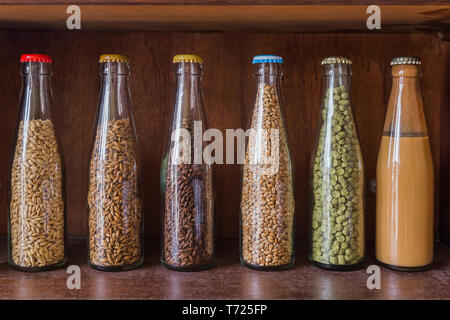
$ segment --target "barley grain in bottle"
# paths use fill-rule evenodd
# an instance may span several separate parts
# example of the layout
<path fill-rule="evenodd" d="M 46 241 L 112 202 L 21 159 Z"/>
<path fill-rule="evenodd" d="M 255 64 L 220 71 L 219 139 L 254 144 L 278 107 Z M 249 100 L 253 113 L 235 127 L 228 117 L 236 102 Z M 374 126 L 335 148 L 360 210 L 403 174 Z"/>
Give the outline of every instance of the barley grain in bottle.
<path fill-rule="evenodd" d="M 8 193 L 8 246 L 9 250 L 8 261 L 14 268 L 24 271 L 44 271 L 63 266 L 66 262 L 65 205 L 64 171 L 63 166 L 64 162 L 55 124 L 52 115 L 53 101 L 53 95 L 51 87 L 52 61 L 49 56 L 37 54 L 26 54 L 21 56 L 22 91 L 21 91 L 19 116 L 13 144 L 13 151 L 11 155 L 11 164 Z"/>
<path fill-rule="evenodd" d="M 100 60 L 100 69 L 101 85 L 97 115 L 93 136 L 92 149 L 89 168 L 88 206 L 89 218 L 89 253 L 88 260 L 91 267 L 103 271 L 121 271 L 133 269 L 139 267 L 143 260 L 143 221 L 141 181 L 141 171 L 138 141 L 134 121 L 129 86 L 129 66 L 127 57 L 120 55 L 101 55 Z"/>

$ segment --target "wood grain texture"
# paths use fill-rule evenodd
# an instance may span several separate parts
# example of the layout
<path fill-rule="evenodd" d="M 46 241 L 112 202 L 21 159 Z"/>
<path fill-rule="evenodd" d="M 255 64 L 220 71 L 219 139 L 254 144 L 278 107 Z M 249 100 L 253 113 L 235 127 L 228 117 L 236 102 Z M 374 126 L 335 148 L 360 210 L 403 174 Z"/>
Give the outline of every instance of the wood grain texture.
<path fill-rule="evenodd" d="M 145 261 L 142 266 L 136 270 L 124 272 L 102 272 L 91 269 L 86 263 L 86 243 L 82 240 L 69 240 L 69 264 L 80 266 L 82 278 L 80 290 L 68 290 L 66 286 L 68 275 L 64 269 L 38 273 L 28 273 L 13 271 L 6 261 L 6 242 L 0 239 L 0 299 L 138 299 L 188 300 L 217 299 L 257 300 L 270 299 L 356 299 L 383 300 L 418 299 L 450 299 L 450 248 L 437 244 L 433 268 L 427 272 L 411 273 L 393 271 L 385 268 L 381 268 L 381 290 L 368 290 L 366 285 L 368 276 L 365 269 L 349 272 L 332 272 L 316 268 L 308 262 L 304 245 L 298 246 L 296 263 L 291 270 L 280 272 L 263 272 L 251 270 L 239 264 L 238 240 L 227 240 L 219 241 L 217 263 L 213 269 L 207 271 L 184 273 L 169 271 L 160 265 L 158 240 L 153 238 L 146 243 Z M 171 317 L 171 312 L 165 312 L 165 316 L 170 319 L 180 319 L 179 315 Z M 369 255 L 366 267 L 377 262 Z"/>
<path fill-rule="evenodd" d="M 440 204 L 439 227 L 440 240 L 449 245 L 450 245 L 450 162 L 450 92 L 450 72 L 448 72 L 450 65 L 450 38 L 448 33 L 445 41 L 441 41 L 441 51 L 445 59 L 442 69 L 442 75 L 444 83 L 444 89 L 441 104 L 441 132 L 440 137 L 441 141 L 440 156 L 440 161 L 441 165 L 440 176 L 441 180 L 440 185 Z"/>
<path fill-rule="evenodd" d="M 131 4 L 127 2 L 120 4 L 114 2 L 114 4 L 93 4 L 81 5 L 81 31 L 113 30 L 190 31 L 304 32 L 367 32 L 366 21 L 370 15 L 366 13 L 367 5 L 341 5 L 285 5 L 281 4 L 263 5 L 242 4 L 236 1 L 235 5 L 221 4 L 209 5 L 199 4 L 184 6 L 171 3 L 162 4 Z M 445 5 L 395 5 L 381 6 L 381 29 L 372 32 L 439 31 L 450 29 L 450 3 Z M 67 5 L 60 4 L 38 5 L 0 5 L 0 29 L 66 30 Z"/>
<path fill-rule="evenodd" d="M 444 0 L 378 0 L 375 4 L 373 0 L 78 0 L 76 4 L 92 4 L 113 5 L 136 4 L 161 5 L 346 5 L 350 4 L 363 5 L 369 5 L 373 4 L 382 5 L 420 5 L 443 4 L 447 4 L 448 1 Z M 74 2 L 70 0 L 0 0 L 0 4 L 15 4 L 19 5 L 26 4 L 61 4 L 70 5 Z"/>
<path fill-rule="evenodd" d="M 89 152 L 99 89 L 98 58 L 101 53 L 123 53 L 131 58 L 131 90 L 143 161 L 145 202 L 145 233 L 156 237 L 160 231 L 160 205 L 159 172 L 162 149 L 167 139 L 167 131 L 174 95 L 174 78 L 171 60 L 174 54 L 192 52 L 204 57 L 204 81 L 205 111 L 209 126 L 223 131 L 227 128 L 244 128 L 248 122 L 253 103 L 254 89 L 251 62 L 252 57 L 257 54 L 271 53 L 283 56 L 285 75 L 283 88 L 288 129 L 295 170 L 295 183 L 297 235 L 303 237 L 307 235 L 309 161 L 316 134 L 319 111 L 320 73 L 320 58 L 331 55 L 348 55 L 353 61 L 353 103 L 365 163 L 366 185 L 375 177 L 376 162 L 391 83 L 389 63 L 392 57 L 400 55 L 416 55 L 422 58 L 424 70 L 422 85 L 426 116 L 429 130 L 437 178 L 440 168 L 440 112 L 445 103 L 443 93 L 449 88 L 443 77 L 449 74 L 443 67 L 448 56 L 442 50 L 439 34 L 276 34 L 224 33 L 159 33 L 141 32 L 125 33 L 0 32 L 0 68 L 3 80 L 0 89 L 2 112 L 0 119 L 0 235 L 6 235 L 6 183 L 11 140 L 14 131 L 20 87 L 19 66 L 19 54 L 27 52 L 39 52 L 51 54 L 54 59 L 54 74 L 53 89 L 58 102 L 53 108 L 60 130 L 66 162 L 68 218 L 68 231 L 70 236 L 85 236 L 87 227 L 86 200 Z M 240 168 L 236 165 L 217 165 L 215 180 L 219 237 L 234 238 L 238 236 Z M 369 240 L 374 236 L 374 218 L 375 195 L 366 187 L 367 209 L 366 229 Z"/>

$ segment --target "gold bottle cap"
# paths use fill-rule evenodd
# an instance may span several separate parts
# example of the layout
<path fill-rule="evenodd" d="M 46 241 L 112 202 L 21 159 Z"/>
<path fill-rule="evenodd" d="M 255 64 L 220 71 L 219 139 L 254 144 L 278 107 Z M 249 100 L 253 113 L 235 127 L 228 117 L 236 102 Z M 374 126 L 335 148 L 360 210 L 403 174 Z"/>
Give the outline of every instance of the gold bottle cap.
<path fill-rule="evenodd" d="M 390 64 L 391 66 L 396 65 L 421 65 L 421 61 L 419 57 L 410 57 L 404 56 L 406 57 L 396 57 L 391 60 Z"/>
<path fill-rule="evenodd" d="M 128 63 L 129 61 L 128 57 L 124 55 L 116 54 L 103 54 L 102 56 L 101 54 L 99 61 L 100 63 L 107 62 L 123 62 Z"/>
<path fill-rule="evenodd" d="M 187 62 L 188 63 L 203 63 L 203 59 L 200 56 L 191 54 L 182 54 L 178 55 L 175 55 L 173 59 L 173 63 Z"/>
<path fill-rule="evenodd" d="M 337 57 L 327 57 L 322 59 L 321 64 L 321 65 L 330 64 L 340 63 L 352 65 L 352 61 L 349 58 L 336 56 Z"/>

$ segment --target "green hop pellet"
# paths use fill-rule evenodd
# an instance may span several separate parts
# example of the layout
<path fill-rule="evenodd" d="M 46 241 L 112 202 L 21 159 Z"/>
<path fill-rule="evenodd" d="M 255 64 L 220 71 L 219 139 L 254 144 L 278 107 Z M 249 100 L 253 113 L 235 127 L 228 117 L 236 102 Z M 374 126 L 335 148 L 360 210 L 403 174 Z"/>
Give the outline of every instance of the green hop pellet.
<path fill-rule="evenodd" d="M 317 148 L 314 158 L 312 178 L 313 192 L 313 200 L 312 245 L 311 256 L 312 260 L 325 264 L 340 265 L 350 265 L 360 262 L 364 255 L 363 222 L 363 177 L 361 153 L 351 109 L 350 97 L 347 89 L 343 85 L 327 90 L 322 113 L 323 120 L 319 135 Z M 331 128 L 326 125 L 331 123 Z"/>

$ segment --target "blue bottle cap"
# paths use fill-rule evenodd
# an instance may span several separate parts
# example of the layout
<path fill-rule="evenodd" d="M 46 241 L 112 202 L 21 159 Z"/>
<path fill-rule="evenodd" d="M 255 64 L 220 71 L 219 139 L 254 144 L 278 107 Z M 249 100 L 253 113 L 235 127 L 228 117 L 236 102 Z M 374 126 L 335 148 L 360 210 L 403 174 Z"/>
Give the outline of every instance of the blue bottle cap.
<path fill-rule="evenodd" d="M 252 62 L 253 64 L 262 63 L 283 63 L 283 58 L 279 56 L 273 55 L 258 55 L 254 57 Z"/>

